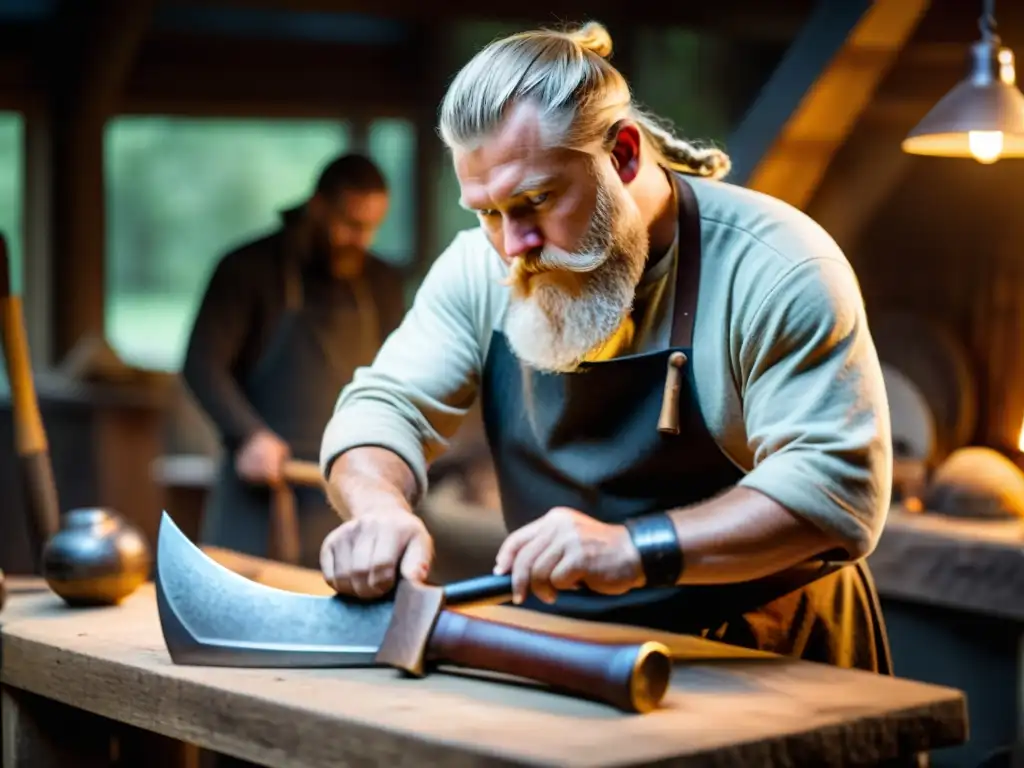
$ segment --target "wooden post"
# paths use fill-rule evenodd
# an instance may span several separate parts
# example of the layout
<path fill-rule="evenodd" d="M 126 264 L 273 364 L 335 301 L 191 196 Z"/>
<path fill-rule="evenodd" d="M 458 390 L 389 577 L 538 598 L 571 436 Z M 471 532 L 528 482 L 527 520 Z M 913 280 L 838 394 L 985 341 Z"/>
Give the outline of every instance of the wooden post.
<path fill-rule="evenodd" d="M 106 768 L 112 764 L 112 747 L 111 730 L 103 719 L 11 687 L 3 686 L 0 690 L 0 709 L 3 759 L 2 768 Z"/>
<path fill-rule="evenodd" d="M 49 272 L 51 351 L 54 361 L 62 359 L 82 336 L 104 334 L 105 210 L 103 135 L 107 119 L 115 112 L 122 87 L 150 19 L 156 0 L 98 0 L 90 3 L 62 3 L 56 27 L 47 45 L 40 46 L 36 67 L 50 94 L 46 119 L 49 142 L 47 162 L 49 198 L 47 206 L 33 205 L 28 211 L 30 232 L 42 226 L 37 217 L 47 215 L 46 225 L 52 232 L 52 259 Z"/>

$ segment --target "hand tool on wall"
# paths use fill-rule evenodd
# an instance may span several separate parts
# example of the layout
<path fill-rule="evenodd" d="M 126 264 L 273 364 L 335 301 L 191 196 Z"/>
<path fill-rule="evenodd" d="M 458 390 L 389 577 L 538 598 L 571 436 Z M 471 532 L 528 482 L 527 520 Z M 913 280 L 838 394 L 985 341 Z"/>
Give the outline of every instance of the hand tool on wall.
<path fill-rule="evenodd" d="M 672 664 L 666 647 L 658 643 L 606 644 L 550 634 L 457 614 L 443 607 L 508 601 L 512 585 L 508 576 L 486 576 L 438 587 L 399 588 L 393 596 L 375 600 L 300 594 L 256 583 L 219 565 L 191 543 L 165 512 L 158 535 L 155 582 L 162 633 L 173 662 L 184 665 L 290 668 L 393 666 L 422 674 L 424 664 L 451 664 L 484 671 L 510 673 L 583 697 L 599 700 L 626 711 L 643 712 L 657 705 L 667 688 Z"/>
<path fill-rule="evenodd" d="M 151 560 L 146 542 L 137 529 L 114 511 L 101 509 L 77 509 L 61 515 L 46 433 L 40 411 L 33 376 L 21 301 L 10 289 L 10 262 L 6 237 L 0 232 L 0 336 L 10 385 L 15 441 L 31 546 L 49 586 L 70 605 L 108 605 L 117 603 L 148 579 Z"/>

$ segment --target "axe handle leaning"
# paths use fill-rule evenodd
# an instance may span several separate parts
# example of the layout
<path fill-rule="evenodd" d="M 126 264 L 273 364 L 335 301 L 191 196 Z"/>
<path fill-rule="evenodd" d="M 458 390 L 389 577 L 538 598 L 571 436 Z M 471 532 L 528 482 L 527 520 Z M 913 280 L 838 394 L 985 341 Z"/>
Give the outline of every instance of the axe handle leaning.
<path fill-rule="evenodd" d="M 10 270 L 7 239 L 0 233 L 0 341 L 8 375 L 12 408 L 14 438 L 34 558 L 39 557 L 47 541 L 58 531 L 60 523 L 59 504 L 50 456 L 47 437 L 38 402 L 30 356 L 21 299 L 10 291 Z"/>

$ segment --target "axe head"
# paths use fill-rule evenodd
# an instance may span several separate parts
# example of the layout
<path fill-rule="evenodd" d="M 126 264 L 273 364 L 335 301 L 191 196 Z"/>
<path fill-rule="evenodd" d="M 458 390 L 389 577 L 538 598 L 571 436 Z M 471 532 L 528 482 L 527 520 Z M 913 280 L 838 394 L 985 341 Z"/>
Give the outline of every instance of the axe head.
<path fill-rule="evenodd" d="M 190 665 L 294 668 L 309 667 L 376 666 L 376 653 L 391 622 L 394 606 L 393 595 L 371 601 L 341 596 L 319 596 L 300 594 L 259 584 L 218 564 L 192 543 L 164 511 L 158 533 L 155 584 L 159 617 L 166 646 L 174 663 Z"/>
<path fill-rule="evenodd" d="M 380 664 L 395 667 L 415 676 L 424 676 L 424 658 L 433 629 L 445 603 L 445 591 L 439 587 L 401 580 L 397 588 L 393 615 L 376 656 L 376 661 Z"/>

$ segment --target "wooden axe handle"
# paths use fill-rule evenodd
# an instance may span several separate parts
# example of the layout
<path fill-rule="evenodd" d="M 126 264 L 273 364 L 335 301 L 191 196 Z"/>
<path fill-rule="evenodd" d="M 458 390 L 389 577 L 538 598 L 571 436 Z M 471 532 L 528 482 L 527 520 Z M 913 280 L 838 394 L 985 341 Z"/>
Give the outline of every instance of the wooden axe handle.
<path fill-rule="evenodd" d="M 34 555 L 38 557 L 49 538 L 58 531 L 60 522 L 59 505 L 48 447 L 48 442 L 38 404 L 31 365 L 20 297 L 11 293 L 9 257 L 6 237 L 0 233 L 0 334 L 10 386 L 16 449 Z"/>
<path fill-rule="evenodd" d="M 269 537 L 269 552 L 272 559 L 293 565 L 299 563 L 301 551 L 299 526 L 294 492 L 288 484 L 283 483 L 271 488 L 271 513 Z"/>
<path fill-rule="evenodd" d="M 300 532 L 293 486 L 316 487 L 323 487 L 323 479 L 318 463 L 298 460 L 288 460 L 283 467 L 283 483 L 271 489 L 271 519 L 269 548 L 272 559 L 291 564 L 298 564 L 301 554 Z"/>
<path fill-rule="evenodd" d="M 672 658 L 669 649 L 659 642 L 612 644 L 533 630 L 442 609 L 427 642 L 426 659 L 432 665 L 445 664 L 479 670 L 502 673 L 539 682 L 574 695 L 606 703 L 626 712 L 644 713 L 657 709 L 669 687 L 672 671 Z"/>
<path fill-rule="evenodd" d="M 319 466 L 316 462 L 296 460 L 290 460 L 284 463 L 283 473 L 285 482 L 291 485 L 310 487 L 322 487 L 325 482 Z"/>

